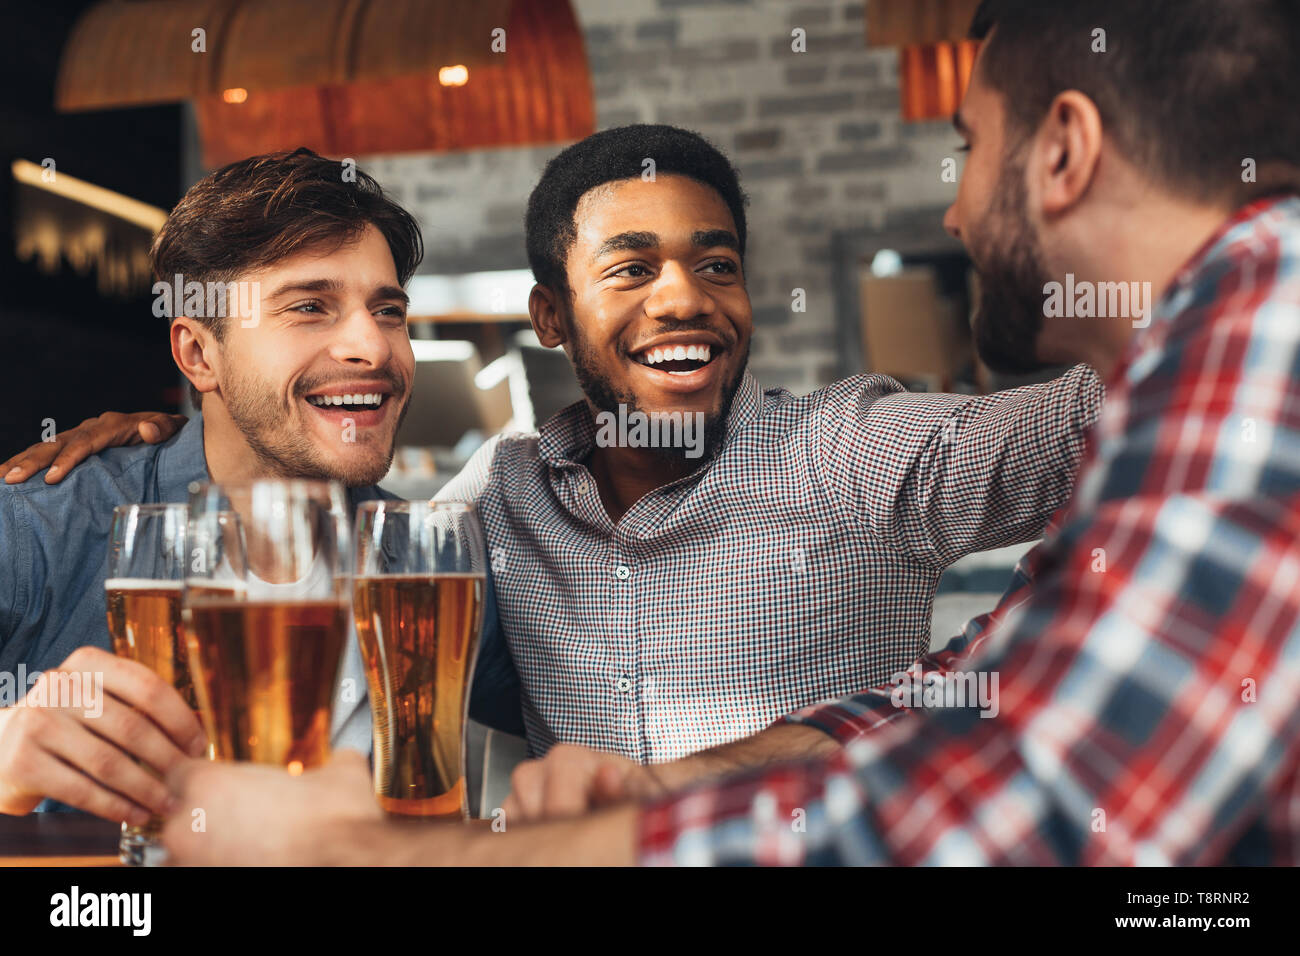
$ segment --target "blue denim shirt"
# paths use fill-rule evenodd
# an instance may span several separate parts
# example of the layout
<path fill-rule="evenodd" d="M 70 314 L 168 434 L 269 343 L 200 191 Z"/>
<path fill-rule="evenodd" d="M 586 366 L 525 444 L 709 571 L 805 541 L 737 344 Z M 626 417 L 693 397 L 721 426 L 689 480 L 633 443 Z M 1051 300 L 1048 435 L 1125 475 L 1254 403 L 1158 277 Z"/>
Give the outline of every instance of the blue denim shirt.
<path fill-rule="evenodd" d="M 208 479 L 203 443 L 203 422 L 199 414 L 165 444 L 110 448 L 78 465 L 59 485 L 47 485 L 38 476 L 18 485 L 0 485 L 0 669 L 24 693 L 34 673 L 58 666 L 78 647 L 92 645 L 111 651 L 104 591 L 113 508 L 120 504 L 185 502 L 190 482 Z M 517 676 L 500 631 L 492 580 L 489 571 L 484 612 L 484 627 L 471 695 L 471 715 L 484 724 L 522 735 Z M 333 731 L 334 744 L 370 749 L 370 717 L 367 697 L 336 709 Z M 344 663 L 344 674 L 359 678 L 355 686 L 366 687 L 355 640 Z M 349 489 L 350 503 L 394 496 L 375 486 Z M 58 808 L 51 800 L 37 809 Z"/>

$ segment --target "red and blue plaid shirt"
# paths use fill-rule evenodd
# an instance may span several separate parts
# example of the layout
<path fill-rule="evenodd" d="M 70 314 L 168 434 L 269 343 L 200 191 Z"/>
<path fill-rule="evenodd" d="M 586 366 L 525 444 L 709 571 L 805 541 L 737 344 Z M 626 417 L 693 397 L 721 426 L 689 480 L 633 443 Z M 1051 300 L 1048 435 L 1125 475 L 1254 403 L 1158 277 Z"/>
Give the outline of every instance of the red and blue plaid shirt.
<path fill-rule="evenodd" d="M 640 827 L 641 860 L 653 864 L 1214 864 L 1300 863 L 1300 197 L 1259 201 L 1239 211 L 1179 273 L 1108 387 L 1108 402 L 1092 436 L 1073 500 L 1055 517 L 1046 540 L 1026 556 L 997 608 L 914 669 L 875 689 L 798 712 L 786 719 L 822 729 L 846 745 L 827 762 L 777 766 L 661 800 L 644 809 Z"/>

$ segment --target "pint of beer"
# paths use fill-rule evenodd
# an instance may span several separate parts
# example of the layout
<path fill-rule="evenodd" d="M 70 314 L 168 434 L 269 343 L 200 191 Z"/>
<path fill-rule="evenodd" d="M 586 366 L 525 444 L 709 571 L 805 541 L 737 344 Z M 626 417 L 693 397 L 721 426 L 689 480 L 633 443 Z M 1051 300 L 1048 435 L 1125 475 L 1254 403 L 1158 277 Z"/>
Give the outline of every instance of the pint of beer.
<path fill-rule="evenodd" d="M 181 581 L 111 578 L 105 581 L 108 624 L 115 654 L 144 664 L 177 689 L 193 710 L 198 711 L 188 657 L 188 648 L 181 626 Z"/>
<path fill-rule="evenodd" d="M 135 504 L 114 509 L 105 592 L 108 628 L 115 654 L 144 664 L 176 689 L 192 708 L 198 711 L 186 642 L 181 627 L 181 599 L 185 552 L 186 506 L 179 504 Z M 155 865 L 166 861 L 160 839 L 163 818 L 154 815 L 144 826 L 123 823 L 118 856 L 127 865 Z"/>
<path fill-rule="evenodd" d="M 330 754 L 331 704 L 347 630 L 347 606 L 338 600 L 304 601 L 265 601 L 226 599 L 192 599 L 188 610 L 196 657 L 196 668 L 201 676 L 204 722 L 217 759 L 284 765 L 293 773 L 323 764 Z"/>
<path fill-rule="evenodd" d="M 329 757 L 332 704 L 349 623 L 347 561 L 339 550 L 348 546 L 343 490 L 333 483 L 267 480 L 241 486 L 204 485 L 192 491 L 190 508 L 191 566 L 186 579 L 183 608 L 195 670 L 196 696 L 216 759 L 246 761 L 284 766 L 295 774 L 324 763 Z"/>
<path fill-rule="evenodd" d="M 374 783 L 379 804 L 391 813 L 418 816 L 466 816 L 465 733 L 469 690 L 482 621 L 486 569 L 481 533 L 472 507 L 456 504 L 378 501 L 361 504 L 357 517 L 357 573 L 353 601 L 358 637 L 366 667 L 374 729 Z"/>

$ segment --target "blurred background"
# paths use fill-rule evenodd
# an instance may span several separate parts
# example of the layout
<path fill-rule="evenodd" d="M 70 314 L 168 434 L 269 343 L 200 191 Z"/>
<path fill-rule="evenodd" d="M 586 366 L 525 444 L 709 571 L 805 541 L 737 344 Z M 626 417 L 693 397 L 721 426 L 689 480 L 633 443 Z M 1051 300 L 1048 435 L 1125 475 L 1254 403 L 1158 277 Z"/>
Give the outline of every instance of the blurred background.
<path fill-rule="evenodd" d="M 524 314 L 529 287 L 522 228 L 525 201 L 545 162 L 566 144 L 599 128 L 660 121 L 698 130 L 735 161 L 751 201 L 748 287 L 756 315 L 751 368 L 761 382 L 802 393 L 864 369 L 887 372 L 914 389 L 983 390 L 1014 384 L 989 377 L 972 359 L 968 319 L 975 284 L 961 245 L 944 234 L 940 220 L 957 189 L 961 145 L 949 122 L 969 75 L 976 45 L 962 41 L 975 0 L 262 0 L 256 4 L 216 0 L 75 2 L 25 5 L 22 23 L 3 38 L 0 194 L 0 351 L 18 399 L 0 407 L 0 458 L 38 440 L 48 419 L 62 430 L 104 410 L 185 409 L 164 326 L 151 312 L 147 252 L 152 233 L 186 188 L 210 170 L 245 155 L 305 145 L 337 158 L 353 158 L 419 218 L 428 254 L 410 289 L 420 385 L 387 486 L 409 497 L 433 492 L 480 441 L 503 427 L 531 428 L 579 395 L 564 355 L 539 348 Z"/>

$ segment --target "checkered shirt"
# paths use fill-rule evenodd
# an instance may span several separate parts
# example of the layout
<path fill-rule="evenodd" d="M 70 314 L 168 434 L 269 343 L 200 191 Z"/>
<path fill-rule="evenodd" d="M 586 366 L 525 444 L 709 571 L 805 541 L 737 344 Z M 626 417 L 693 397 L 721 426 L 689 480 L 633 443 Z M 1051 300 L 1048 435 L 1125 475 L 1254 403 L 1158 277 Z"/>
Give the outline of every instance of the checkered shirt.
<path fill-rule="evenodd" d="M 647 863 L 742 864 L 769 863 L 1297 865 L 1300 861 L 1300 198 L 1259 202 L 1243 208 L 1179 273 L 1115 375 L 1072 501 L 1054 520 L 1045 541 L 1025 556 L 996 610 L 974 621 L 941 653 L 924 658 L 911 676 L 791 715 L 788 721 L 819 728 L 846 744 L 830 762 L 777 766 L 653 803 L 640 818 L 641 860 Z M 954 687 L 972 674 L 998 675 L 997 708 L 917 705 L 913 689 L 933 679 Z"/>
<path fill-rule="evenodd" d="M 724 447 L 706 465 L 638 500 L 615 525 L 609 520 L 586 462 L 595 445 L 596 423 L 584 402 L 561 411 L 532 436 L 501 437 L 486 445 L 438 497 L 476 502 L 485 525 L 502 627 L 520 677 L 524 718 L 532 753 L 540 755 L 559 740 L 617 752 L 644 763 L 664 761 L 753 733 L 793 709 L 876 682 L 909 663 L 927 648 L 933 595 L 943 568 L 966 553 L 1034 539 L 1070 491 L 1087 430 L 1098 413 L 1104 390 L 1091 370 L 1081 366 L 1050 383 L 980 397 L 906 393 L 895 380 L 877 374 L 851 378 L 798 399 L 782 388 L 765 391 L 746 373 L 730 410 Z"/>

